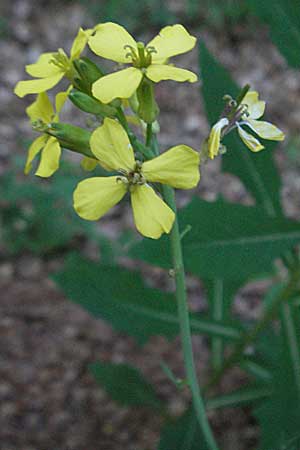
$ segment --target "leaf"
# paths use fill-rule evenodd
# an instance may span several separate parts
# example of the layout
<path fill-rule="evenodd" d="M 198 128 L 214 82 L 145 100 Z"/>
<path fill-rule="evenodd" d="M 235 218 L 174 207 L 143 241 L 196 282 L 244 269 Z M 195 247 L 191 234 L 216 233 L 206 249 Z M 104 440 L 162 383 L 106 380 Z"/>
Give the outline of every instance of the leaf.
<path fill-rule="evenodd" d="M 162 408 L 162 403 L 157 397 L 154 388 L 146 381 L 141 373 L 134 367 L 124 364 L 115 364 L 99 362 L 90 365 L 90 369 L 96 380 L 107 392 L 113 400 L 124 406 L 147 406 L 158 409 Z"/>
<path fill-rule="evenodd" d="M 0 209 L 1 239 L 9 252 L 14 254 L 26 250 L 36 253 L 45 253 L 69 244 L 73 237 L 91 229 L 93 224 L 85 223 L 76 216 L 71 203 L 72 191 L 76 185 L 76 178 L 74 174 L 66 173 L 62 176 L 58 174 L 54 176 L 57 182 L 47 183 L 40 180 L 27 179 L 26 182 L 18 180 L 16 174 L 12 171 L 0 179 L 1 204 Z"/>
<path fill-rule="evenodd" d="M 227 148 L 227 153 L 222 156 L 222 170 L 236 176 L 240 179 L 248 191 L 252 194 L 258 205 L 262 206 L 267 214 L 273 217 L 276 215 L 282 215 L 282 211 L 280 203 L 280 193 L 281 183 L 277 168 L 275 167 L 272 154 L 272 150 L 276 144 L 266 141 L 264 142 L 265 150 L 259 153 L 253 153 L 246 148 L 237 135 L 236 130 L 227 135 L 223 141 Z M 200 66 L 203 82 L 202 92 L 209 122 L 211 126 L 218 120 L 224 107 L 223 96 L 227 93 L 235 98 L 240 90 L 231 78 L 229 74 L 211 55 L 203 43 L 200 43 Z"/>
<path fill-rule="evenodd" d="M 248 385 L 244 387 L 229 393 L 218 396 L 207 400 L 206 404 L 207 410 L 213 409 L 217 409 L 229 407 L 238 407 L 255 403 L 270 396 L 273 391 L 269 386 L 261 384 L 255 385 Z"/>
<path fill-rule="evenodd" d="M 264 22 L 269 25 L 270 29 L 271 38 L 290 66 L 294 68 L 300 68 L 300 63 L 299 53 L 300 45 L 300 0 L 264 0 L 263 2 L 259 0 L 247 0 L 247 3 L 251 10 Z"/>
<path fill-rule="evenodd" d="M 261 430 L 261 435 L 260 450 L 270 449 L 279 450 L 289 448 L 291 441 L 295 444 L 299 441 L 300 406 L 298 384 L 299 373 L 295 371 L 295 362 L 292 361 L 294 355 L 290 351 L 290 339 L 289 335 L 292 328 L 287 320 L 286 324 L 289 329 L 283 328 L 279 336 L 274 340 L 274 334 L 265 335 L 262 337 L 263 345 L 261 345 L 261 339 L 258 343 L 258 351 L 263 351 L 262 358 L 267 363 L 272 374 L 272 383 L 268 383 L 272 390 L 272 395 L 263 401 L 260 406 L 254 410 L 254 414 L 260 424 Z M 298 350 L 300 344 L 299 333 L 300 323 L 297 319 L 296 326 L 297 331 L 295 335 Z"/>
<path fill-rule="evenodd" d="M 247 206 L 225 202 L 222 198 L 214 202 L 207 202 L 198 198 L 194 197 L 191 202 L 179 212 L 180 229 L 185 229 L 187 225 L 191 225 L 191 231 L 185 235 L 182 241 L 186 270 L 200 277 L 211 279 L 215 277 L 224 279 L 241 280 L 252 278 L 259 273 L 271 271 L 274 259 L 278 257 L 300 241 L 300 223 L 282 218 L 270 218 L 261 207 Z M 131 255 L 136 258 L 164 268 L 171 268 L 171 262 L 168 237 L 164 237 L 157 241 L 144 239 L 131 249 Z"/>
<path fill-rule="evenodd" d="M 153 335 L 160 335 L 170 339 L 179 334 L 179 329 L 176 304 L 173 294 L 163 292 L 146 286 L 138 272 L 128 270 L 118 266 L 104 266 L 84 259 L 74 254 L 67 259 L 64 269 L 53 276 L 54 280 L 63 291 L 67 297 L 84 308 L 96 317 L 100 317 L 109 322 L 116 330 L 124 332 L 132 336 L 142 345 Z M 218 323 L 200 318 L 198 314 L 191 314 L 192 333 L 199 334 L 218 335 L 228 339 L 237 340 L 240 336 L 240 330 L 235 327 Z"/>
<path fill-rule="evenodd" d="M 159 450 L 209 450 L 199 426 L 194 412 L 191 407 L 187 412 L 172 423 L 165 426 L 162 431 L 158 449 Z"/>

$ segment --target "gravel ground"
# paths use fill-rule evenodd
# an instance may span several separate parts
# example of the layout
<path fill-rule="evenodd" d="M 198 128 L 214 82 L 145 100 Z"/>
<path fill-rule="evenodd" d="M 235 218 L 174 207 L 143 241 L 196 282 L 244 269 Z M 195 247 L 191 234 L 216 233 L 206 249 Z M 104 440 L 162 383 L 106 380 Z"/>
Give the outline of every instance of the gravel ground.
<path fill-rule="evenodd" d="M 63 257 L 58 255 L 54 260 L 48 261 L 25 254 L 11 260 L 5 259 L 0 250 L 0 353 L 0 450 L 118 450 L 152 450 L 159 437 L 160 419 L 146 409 L 120 408 L 99 388 L 88 373 L 87 366 L 98 358 L 107 361 L 132 363 L 137 365 L 152 383 L 157 384 L 159 394 L 168 404 L 171 412 L 179 415 L 189 400 L 186 392 L 179 398 L 159 367 L 158 361 L 163 358 L 178 375 L 183 374 L 178 339 L 170 343 L 160 338 L 154 338 L 141 350 L 132 339 L 115 332 L 103 322 L 95 320 L 65 299 L 48 278 L 49 274 L 62 265 Z M 32 133 L 24 112 L 31 99 L 18 100 L 11 92 L 15 83 L 24 77 L 24 65 L 35 60 L 39 54 L 63 46 L 68 49 L 79 25 L 92 25 L 86 20 L 83 8 L 75 2 L 68 2 L 60 9 L 57 2 L 35 2 L 31 0 L 16 0 L 9 2 L 4 0 L 0 6 L 0 13 L 8 18 L 9 32 L 8 38 L 0 40 L 0 52 L 2 59 L 0 82 L 1 121 L 0 126 L 0 175 L 8 168 L 10 156 L 24 152 L 20 143 L 22 138 L 32 139 Z M 268 101 L 268 117 L 292 136 L 299 130 L 300 106 L 292 100 L 300 93 L 300 73 L 289 69 L 269 40 L 264 29 L 237 28 L 221 33 L 205 29 L 198 35 L 227 67 L 241 84 L 248 82 Z M 170 83 L 163 83 L 156 89 L 161 110 L 161 128 L 160 141 L 163 148 L 182 142 L 197 148 L 209 130 L 199 95 L 199 85 L 180 86 Z M 224 450 L 253 448 L 258 429 L 245 408 L 237 413 L 232 410 L 212 415 L 212 422 Z M 198 191 L 204 199 L 213 200 L 221 191 L 227 199 L 248 203 L 252 201 L 236 178 L 219 174 L 219 160 L 207 164 Z M 299 217 L 299 167 L 288 158 L 285 152 L 278 150 L 276 157 L 283 179 L 282 195 L 286 212 L 291 217 Z M 260 310 L 260 298 L 266 287 L 265 283 L 257 283 L 244 289 L 237 298 L 235 309 L 237 314 L 248 319 L 257 317 Z M 197 337 L 194 341 L 197 357 L 197 367 L 202 378 L 206 377 L 205 368 L 209 356 L 205 339 Z M 197 281 L 189 279 L 189 293 L 192 304 L 197 308 L 206 307 L 203 291 Z M 130 214 L 124 211 L 122 222 L 115 222 L 112 216 L 103 224 L 103 229 L 117 232 L 131 221 Z M 180 58 L 182 65 L 197 71 L 197 56 L 195 51 Z M 237 386 L 243 380 L 237 371 L 225 380 L 224 387 Z M 159 270 L 149 273 L 154 283 L 162 285 L 165 279 Z M 74 119 L 73 110 L 66 108 L 65 121 Z M 180 204 L 187 200 L 188 194 L 180 197 Z"/>

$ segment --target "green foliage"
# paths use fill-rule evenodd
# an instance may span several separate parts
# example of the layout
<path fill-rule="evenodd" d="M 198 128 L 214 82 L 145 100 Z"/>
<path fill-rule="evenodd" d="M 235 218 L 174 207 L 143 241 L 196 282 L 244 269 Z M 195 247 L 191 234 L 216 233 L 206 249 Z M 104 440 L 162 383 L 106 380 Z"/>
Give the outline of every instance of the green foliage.
<path fill-rule="evenodd" d="M 157 409 L 162 409 L 162 404 L 156 395 L 154 388 L 146 381 L 141 373 L 134 367 L 124 364 L 116 364 L 97 362 L 90 366 L 90 369 L 96 380 L 107 392 L 113 400 L 124 406 L 148 406 Z"/>
<path fill-rule="evenodd" d="M 174 20 L 174 16 L 166 5 L 164 1 L 160 0 L 146 0 L 142 2 L 136 2 L 136 0 L 107 0 L 101 6 L 97 0 L 90 1 L 87 6 L 86 1 L 80 0 L 87 9 L 88 14 L 102 22 L 109 21 L 117 22 L 130 29 L 144 30 L 148 26 L 162 26 L 172 22 Z"/>
<path fill-rule="evenodd" d="M 215 202 L 207 202 L 195 197 L 187 206 L 180 211 L 179 219 L 182 230 L 189 224 L 192 229 L 183 237 L 182 244 L 185 257 L 186 270 L 198 276 L 210 279 L 216 277 L 226 279 L 246 280 L 262 272 L 271 272 L 273 260 L 300 241 L 300 230 L 299 223 L 282 218 L 273 218 L 268 216 L 261 207 L 244 206 L 239 204 L 228 203 L 221 199 Z M 165 268 L 171 268 L 171 264 L 169 252 L 168 237 L 166 236 L 157 241 L 145 239 L 132 248 L 131 253 L 134 257 Z"/>
<path fill-rule="evenodd" d="M 300 68 L 299 48 L 300 50 L 300 4 L 299 0 L 266 0 L 262 1 L 258 0 L 247 0 L 247 4 L 252 11 L 264 22 L 269 26 L 271 38 L 290 66 L 296 68 Z"/>
<path fill-rule="evenodd" d="M 224 0 L 221 2 L 218 0 L 186 0 L 180 3 L 179 8 L 174 8 L 166 2 L 161 0 L 146 0 L 143 2 L 137 2 L 134 0 L 106 0 L 101 5 L 95 0 L 88 2 L 81 0 L 81 2 L 86 8 L 88 14 L 104 22 L 110 20 L 118 22 L 131 30 L 142 31 L 146 26 L 157 27 L 161 27 L 173 23 L 181 22 L 190 25 L 194 25 L 198 26 L 204 24 L 217 28 L 221 28 L 227 25 L 233 25 L 241 21 L 246 21 L 249 9 L 246 3 L 241 0 Z"/>
<path fill-rule="evenodd" d="M 147 287 L 138 272 L 128 270 L 118 266 L 106 266 L 88 261 L 75 254 L 68 257 L 64 270 L 54 275 L 54 279 L 66 295 L 70 299 L 84 308 L 96 317 L 100 317 L 112 324 L 115 329 L 126 333 L 132 336 L 141 344 L 145 343 L 151 336 L 160 335 L 170 339 L 176 336 L 179 331 L 176 305 L 173 294 L 168 293 Z M 225 339 L 231 339 L 235 340 L 240 336 L 239 328 L 232 325 L 219 324 L 196 314 L 190 314 L 193 334 L 205 333 L 215 336 L 221 336 Z"/>
<path fill-rule="evenodd" d="M 291 348 L 289 343 L 283 333 L 282 333 L 276 346 L 274 344 L 274 336 L 269 339 L 266 347 L 265 345 L 265 358 L 272 362 L 272 380 L 271 384 L 272 390 L 272 395 L 257 407 L 255 409 L 254 413 L 261 427 L 261 435 L 260 450 L 273 449 L 277 450 L 288 448 L 290 441 L 299 440 L 300 405 L 299 389 L 293 368 L 295 363 L 293 359 L 291 360 L 290 352 Z M 300 369 L 298 365 L 296 377 L 300 375 Z M 297 323 L 298 331 L 300 328 L 300 323 L 298 319 Z M 300 344 L 299 337 L 297 343 L 298 349 Z"/>
<path fill-rule="evenodd" d="M 84 223 L 75 215 L 71 204 L 72 192 L 76 184 L 77 177 L 70 166 L 64 165 L 64 172 L 60 172 L 55 175 L 55 180 L 52 184 L 34 179 L 19 180 L 14 171 L 6 173 L 0 180 L 1 203 L 0 214 L 0 221 L 1 227 L 0 242 L 8 252 L 15 254 L 26 250 L 41 254 L 56 250 L 67 245 L 76 236 L 82 234 L 83 230 L 88 233 L 91 228 L 90 224 Z"/>
<path fill-rule="evenodd" d="M 209 450 L 198 424 L 196 417 L 192 408 L 190 408 L 187 412 L 172 423 L 168 424 L 162 431 L 158 450 L 200 450 Z"/>

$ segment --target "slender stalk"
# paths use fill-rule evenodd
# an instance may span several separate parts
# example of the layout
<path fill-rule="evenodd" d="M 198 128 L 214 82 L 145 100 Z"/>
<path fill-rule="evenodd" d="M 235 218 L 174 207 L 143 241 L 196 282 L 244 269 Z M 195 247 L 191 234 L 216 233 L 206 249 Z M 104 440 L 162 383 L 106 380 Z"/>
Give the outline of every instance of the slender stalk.
<path fill-rule="evenodd" d="M 225 373 L 241 359 L 246 348 L 251 344 L 273 319 L 277 312 L 279 306 L 291 298 L 296 293 L 299 283 L 300 274 L 299 271 L 299 266 L 297 269 L 292 272 L 289 280 L 285 286 L 280 291 L 271 304 L 266 310 L 261 318 L 254 327 L 249 330 L 241 339 L 237 344 L 231 355 L 225 361 L 220 369 L 214 375 L 206 387 L 206 389 L 211 387 L 218 383 Z"/>
<path fill-rule="evenodd" d="M 224 312 L 223 286 L 223 280 L 219 279 L 215 279 L 213 285 L 212 308 L 212 315 L 213 319 L 217 322 L 221 322 L 223 318 Z M 218 337 L 213 337 L 211 342 L 212 360 L 212 364 L 213 370 L 218 370 L 222 366 L 223 360 L 223 342 L 222 338 Z"/>
<path fill-rule="evenodd" d="M 197 419 L 202 431 L 208 446 L 210 450 L 219 450 L 213 436 L 206 414 L 205 406 L 201 394 L 196 374 L 192 346 L 189 316 L 186 291 L 184 266 L 183 261 L 179 229 L 177 218 L 177 214 L 175 197 L 173 189 L 168 186 L 163 186 L 163 192 L 164 198 L 168 205 L 172 208 L 175 213 L 175 221 L 170 235 L 171 249 L 173 263 L 174 275 L 176 286 L 176 295 L 181 334 L 184 360 L 187 380 L 192 394 L 193 404 L 196 414 Z"/>
<path fill-rule="evenodd" d="M 147 147 L 151 147 L 152 139 L 152 124 L 150 123 L 151 124 L 147 124 L 146 133 L 146 145 Z"/>
<path fill-rule="evenodd" d="M 131 130 L 129 126 L 125 115 L 121 107 L 119 108 L 118 109 L 118 114 L 117 116 L 119 121 L 125 130 L 127 134 L 131 144 L 134 149 L 139 152 L 144 156 L 146 160 L 153 158 L 154 154 L 151 148 L 146 146 L 141 142 L 138 139 L 135 135 Z M 152 127 L 151 129 L 151 137 L 152 135 Z"/>
<path fill-rule="evenodd" d="M 293 317 L 293 306 L 287 303 L 281 305 L 281 320 L 283 331 L 286 336 L 287 341 L 289 350 L 289 356 L 291 364 L 294 374 L 295 381 L 297 388 L 297 393 L 299 401 L 300 399 L 300 351 L 298 345 L 297 332 L 295 327 L 295 323 Z"/>

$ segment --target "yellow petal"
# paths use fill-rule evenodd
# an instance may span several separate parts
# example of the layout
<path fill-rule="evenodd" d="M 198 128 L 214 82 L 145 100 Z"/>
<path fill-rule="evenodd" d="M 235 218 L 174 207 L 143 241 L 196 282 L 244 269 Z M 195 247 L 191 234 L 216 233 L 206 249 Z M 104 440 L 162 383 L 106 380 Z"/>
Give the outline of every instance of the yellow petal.
<path fill-rule="evenodd" d="M 74 208 L 79 216 L 87 220 L 97 220 L 101 217 L 120 201 L 127 192 L 127 188 L 124 183 L 118 181 L 118 177 L 94 177 L 81 181 L 78 185 L 73 195 L 74 203 Z"/>
<path fill-rule="evenodd" d="M 72 88 L 71 85 L 67 91 L 59 92 L 55 97 L 55 103 L 56 113 L 59 114 L 62 108 L 68 97 L 69 93 Z"/>
<path fill-rule="evenodd" d="M 179 145 L 174 147 L 157 157 L 144 163 L 142 167 L 142 171 L 147 181 L 154 182 L 158 182 L 169 185 L 176 188 L 185 189 L 189 189 L 194 187 L 198 184 L 200 177 L 199 169 L 200 159 L 199 154 L 190 147 L 183 145 Z"/>
<path fill-rule="evenodd" d="M 249 126 L 262 138 L 276 141 L 280 141 L 284 140 L 285 136 L 283 132 L 278 128 L 274 125 L 268 122 L 263 121 L 259 121 L 251 119 L 248 119 L 246 122 L 248 126 Z"/>
<path fill-rule="evenodd" d="M 35 174 L 41 177 L 50 177 L 59 167 L 59 162 L 61 153 L 61 149 L 58 140 L 54 137 L 50 137 L 47 142 L 41 153 L 41 158 L 39 166 Z"/>
<path fill-rule="evenodd" d="M 51 119 L 52 121 L 54 115 L 54 111 L 52 105 L 48 96 L 45 92 L 41 92 L 43 93 L 38 94 L 37 98 L 30 106 L 26 108 L 26 112 L 29 117 L 30 117 L 31 121 L 35 121 L 39 119 L 46 123 L 51 122 Z"/>
<path fill-rule="evenodd" d="M 94 170 L 97 165 L 98 165 L 98 161 L 92 158 L 88 157 L 85 156 L 81 161 L 80 166 L 86 171 L 90 171 Z"/>
<path fill-rule="evenodd" d="M 157 53 L 152 53 L 152 59 L 153 63 L 161 63 L 173 56 L 188 52 L 193 49 L 196 43 L 196 38 L 190 35 L 184 27 L 179 24 L 168 26 L 164 27 L 156 37 L 147 44 L 147 47 L 154 47 Z"/>
<path fill-rule="evenodd" d="M 117 98 L 127 98 L 131 97 L 138 87 L 140 83 L 143 76 L 142 72 L 136 68 L 131 67 L 102 77 L 94 83 L 93 82 L 92 91 L 93 95 L 99 100 L 104 103 L 108 103 Z"/>
<path fill-rule="evenodd" d="M 174 223 L 175 215 L 171 208 L 157 195 L 151 187 L 146 184 L 139 186 L 135 186 L 131 193 L 131 200 L 135 224 L 138 230 L 143 235 L 157 240 L 164 232 L 169 233 Z"/>
<path fill-rule="evenodd" d="M 61 72 L 61 69 L 50 61 L 53 59 L 53 53 L 51 52 L 47 52 L 49 53 L 45 53 L 41 54 L 36 63 L 28 65 L 26 65 L 25 69 L 28 74 L 34 77 L 41 78 L 48 78 L 57 74 Z"/>
<path fill-rule="evenodd" d="M 46 91 L 50 89 L 58 83 L 62 78 L 64 74 L 61 72 L 53 76 L 46 78 L 31 80 L 22 81 L 18 82 L 13 92 L 18 96 L 23 97 L 28 94 L 40 93 Z"/>
<path fill-rule="evenodd" d="M 115 170 L 124 169 L 128 171 L 133 170 L 135 166 L 135 162 L 133 150 L 130 143 L 127 135 L 122 126 L 116 121 L 109 118 L 105 118 L 103 125 L 96 129 L 92 134 L 90 141 L 91 150 L 96 157 L 100 162 L 101 165 L 107 170 Z"/>
<path fill-rule="evenodd" d="M 242 101 L 242 104 L 246 104 L 248 107 L 248 117 L 252 119 L 257 119 L 261 117 L 264 113 L 265 107 L 265 102 L 259 100 L 259 94 L 255 91 L 249 91 L 246 95 Z"/>
<path fill-rule="evenodd" d="M 27 175 L 30 171 L 32 167 L 32 162 L 36 156 L 42 149 L 45 145 L 48 138 L 46 135 L 41 135 L 33 141 L 30 147 L 29 146 L 28 154 L 24 170 L 24 173 Z"/>
<path fill-rule="evenodd" d="M 156 64 L 151 64 L 146 70 L 146 76 L 154 82 L 158 82 L 164 80 L 172 80 L 182 82 L 188 81 L 192 83 L 197 81 L 197 75 L 192 72 L 188 70 L 175 67 L 170 65 Z"/>
<path fill-rule="evenodd" d="M 92 29 L 86 30 L 82 30 L 84 29 L 80 28 L 76 37 L 73 42 L 70 52 L 70 55 L 71 61 L 75 59 L 79 58 L 87 43 L 89 38 L 91 35 L 93 31 Z"/>
<path fill-rule="evenodd" d="M 97 25 L 96 32 L 94 36 L 90 37 L 89 41 L 89 45 L 92 51 L 98 55 L 111 60 L 122 63 L 131 63 L 131 59 L 125 56 L 129 53 L 129 48 L 123 48 L 127 45 L 131 46 L 137 51 L 136 41 L 134 39 L 123 27 L 115 23 L 108 22 L 103 24 Z"/>
<path fill-rule="evenodd" d="M 218 155 L 219 151 L 220 145 L 221 132 L 224 127 L 228 125 L 229 122 L 227 118 L 223 118 L 220 120 L 213 126 L 209 136 L 208 143 L 208 154 L 211 159 L 215 159 L 213 158 Z"/>
<path fill-rule="evenodd" d="M 238 124 L 238 132 L 240 136 L 240 137 L 244 143 L 251 151 L 256 152 L 260 151 L 260 150 L 264 149 L 264 147 L 255 137 L 248 133 L 241 127 Z"/>

